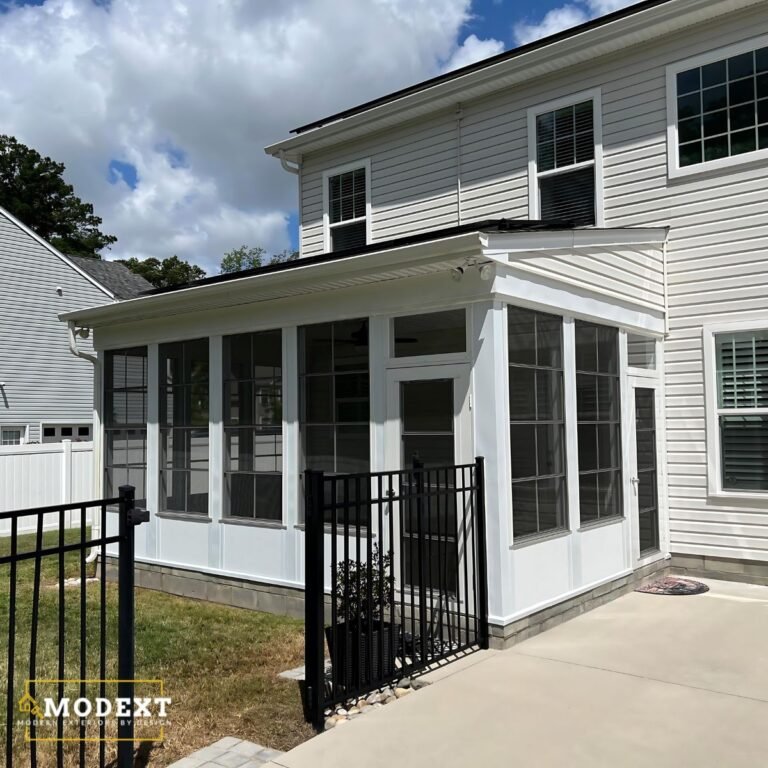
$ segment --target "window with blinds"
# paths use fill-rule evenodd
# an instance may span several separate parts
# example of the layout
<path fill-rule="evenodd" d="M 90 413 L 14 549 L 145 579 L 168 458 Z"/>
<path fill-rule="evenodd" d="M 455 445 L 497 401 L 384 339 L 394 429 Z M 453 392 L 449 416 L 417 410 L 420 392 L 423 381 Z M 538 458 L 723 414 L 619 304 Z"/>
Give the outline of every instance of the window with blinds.
<path fill-rule="evenodd" d="M 536 115 L 536 174 L 539 198 L 539 217 L 544 220 L 561 220 L 577 225 L 594 225 L 596 221 L 596 181 L 594 123 L 594 102 L 591 99 Z"/>
<path fill-rule="evenodd" d="M 717 367 L 718 414 L 723 490 L 768 491 L 768 330 L 721 334 L 715 336 Z"/>
<path fill-rule="evenodd" d="M 360 167 L 328 177 L 328 215 L 330 242 L 330 250 L 334 252 L 367 245 L 367 214 L 366 167 Z"/>

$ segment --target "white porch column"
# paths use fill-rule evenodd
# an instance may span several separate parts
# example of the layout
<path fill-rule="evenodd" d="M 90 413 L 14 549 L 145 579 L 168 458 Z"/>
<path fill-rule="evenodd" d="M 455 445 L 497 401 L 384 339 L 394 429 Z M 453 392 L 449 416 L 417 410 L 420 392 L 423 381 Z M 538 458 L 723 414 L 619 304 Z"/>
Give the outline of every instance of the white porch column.
<path fill-rule="evenodd" d="M 210 568 L 221 569 L 223 565 L 223 545 L 220 522 L 223 516 L 224 498 L 224 484 L 223 480 L 224 464 L 223 395 L 223 338 L 220 334 L 209 338 L 209 515 L 212 523 L 209 527 L 208 542 L 208 563 Z"/>
<path fill-rule="evenodd" d="M 369 321 L 369 356 L 370 366 L 369 370 L 370 418 L 371 431 L 370 436 L 370 471 L 381 471 L 386 469 L 385 440 L 387 413 L 387 377 L 388 343 L 389 337 L 388 330 L 389 316 L 372 316 Z M 398 467 L 388 467 L 393 470 Z"/>
<path fill-rule="evenodd" d="M 161 510 L 160 501 L 160 437 L 159 414 L 160 393 L 159 348 L 157 343 L 148 345 L 147 354 L 147 454 L 146 480 L 147 507 L 150 511 L 150 519 L 146 532 L 146 556 L 151 559 L 158 559 L 160 549 L 160 526 L 156 514 Z"/>
<path fill-rule="evenodd" d="M 287 529 L 286 543 L 284 552 L 285 560 L 285 576 L 287 580 L 299 581 L 303 572 L 303 564 L 299 561 L 304 549 L 297 545 L 298 533 L 296 527 L 303 519 L 300 508 L 302 497 L 300 490 L 299 398 L 298 357 L 298 334 L 296 326 L 282 328 L 282 343 L 283 449 L 282 467 L 283 523 Z"/>
<path fill-rule="evenodd" d="M 489 616 L 504 616 L 512 610 L 513 586 L 510 582 L 509 549 L 512 540 L 511 521 L 511 508 L 509 426 L 506 311 L 503 302 L 489 301 L 472 305 L 472 334 L 474 347 L 473 396 L 473 416 L 475 453 L 486 460 L 486 526 Z"/>

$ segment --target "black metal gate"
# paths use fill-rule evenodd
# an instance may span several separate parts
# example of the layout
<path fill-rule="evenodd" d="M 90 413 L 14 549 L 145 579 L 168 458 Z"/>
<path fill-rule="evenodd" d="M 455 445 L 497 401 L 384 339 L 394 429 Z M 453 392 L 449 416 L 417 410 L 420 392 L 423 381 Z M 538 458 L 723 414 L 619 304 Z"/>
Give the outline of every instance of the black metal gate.
<path fill-rule="evenodd" d="M 85 698 L 87 684 L 98 684 L 98 695 L 105 697 L 110 655 L 114 652 L 107 638 L 115 617 L 109 617 L 106 565 L 107 545 L 118 544 L 117 655 L 117 697 L 133 699 L 134 667 L 134 527 L 148 520 L 148 513 L 135 507 L 133 486 L 122 486 L 117 498 L 0 513 L 0 521 L 10 521 L 10 537 L 0 539 L 0 614 L 7 619 L 7 648 L 0 661 L 0 668 L 5 661 L 6 707 L 4 754 L 7 768 L 24 765 L 35 768 L 39 761 L 62 768 L 66 756 L 81 766 L 106 766 L 108 741 L 117 742 L 117 767 L 133 767 L 133 715 L 118 719 L 116 734 L 107 734 L 104 718 L 94 725 L 81 719 L 76 723 L 77 735 L 66 734 L 62 715 L 57 718 L 55 738 L 38 739 L 38 718 L 35 714 L 37 685 L 45 681 L 56 685 L 59 701 L 64 695 L 65 683 L 79 685 L 79 695 Z M 85 557 L 95 548 L 101 561 L 98 578 L 89 577 L 90 566 Z M 109 507 L 115 509 L 120 521 L 117 534 L 106 535 Z M 88 513 L 100 521 L 98 537 L 93 535 Z M 27 723 L 19 723 L 22 699 L 26 699 Z"/>
<path fill-rule="evenodd" d="M 306 523 L 305 566 L 305 653 L 307 713 L 316 729 L 323 727 L 324 709 L 380 687 L 471 648 L 488 648 L 488 631 L 483 458 L 473 464 L 427 468 L 415 462 L 413 468 L 396 471 L 327 476 L 311 469 L 305 473 Z M 325 662 L 326 642 L 330 658 L 330 669 Z"/>

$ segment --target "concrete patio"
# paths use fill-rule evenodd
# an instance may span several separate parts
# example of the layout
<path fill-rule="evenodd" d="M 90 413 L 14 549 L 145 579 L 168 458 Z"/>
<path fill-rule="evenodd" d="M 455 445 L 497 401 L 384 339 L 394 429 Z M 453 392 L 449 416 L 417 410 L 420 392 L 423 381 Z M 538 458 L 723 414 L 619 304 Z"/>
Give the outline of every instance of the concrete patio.
<path fill-rule="evenodd" d="M 697 596 L 662 596 L 632 593 L 504 652 L 481 652 L 441 671 L 442 680 L 390 706 L 312 739 L 274 761 L 285 768 L 382 768 L 430 765 L 445 767 L 532 765 L 540 767 L 649 766 L 750 766 L 766 765 L 768 748 L 768 587 L 708 580 L 711 592 Z"/>

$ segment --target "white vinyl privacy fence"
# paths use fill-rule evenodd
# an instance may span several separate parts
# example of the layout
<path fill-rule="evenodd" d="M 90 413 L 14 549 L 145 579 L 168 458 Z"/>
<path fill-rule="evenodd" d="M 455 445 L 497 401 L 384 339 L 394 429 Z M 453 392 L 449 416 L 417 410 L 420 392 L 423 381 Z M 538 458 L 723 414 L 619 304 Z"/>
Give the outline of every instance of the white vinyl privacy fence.
<path fill-rule="evenodd" d="M 77 442 L 65 441 L 60 443 L 8 446 L 0 446 L 0 512 L 32 508 L 90 500 L 93 496 L 93 444 L 89 442 Z M 79 526 L 79 511 L 66 513 L 65 526 Z M 49 514 L 44 523 L 46 529 L 58 528 L 58 514 Z M 10 536 L 10 520 L 0 520 L 0 536 Z M 36 517 L 22 518 L 31 531 L 36 530 Z M 19 533 L 28 532 L 20 528 Z"/>

